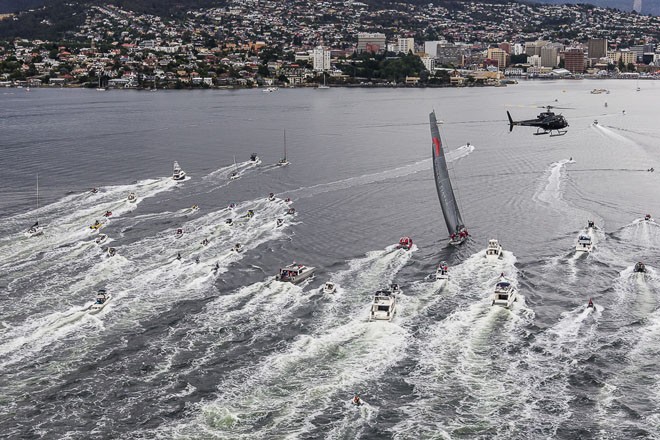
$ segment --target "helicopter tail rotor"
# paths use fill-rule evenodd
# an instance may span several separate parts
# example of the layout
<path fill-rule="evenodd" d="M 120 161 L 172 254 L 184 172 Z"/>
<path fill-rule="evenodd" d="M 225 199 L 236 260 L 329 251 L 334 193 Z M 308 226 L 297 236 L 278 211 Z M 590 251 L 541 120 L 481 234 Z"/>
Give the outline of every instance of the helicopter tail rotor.
<path fill-rule="evenodd" d="M 509 111 L 507 111 L 507 114 L 510 126 L 510 132 L 512 132 L 514 125 L 515 125 L 513 120 L 511 116 Z"/>

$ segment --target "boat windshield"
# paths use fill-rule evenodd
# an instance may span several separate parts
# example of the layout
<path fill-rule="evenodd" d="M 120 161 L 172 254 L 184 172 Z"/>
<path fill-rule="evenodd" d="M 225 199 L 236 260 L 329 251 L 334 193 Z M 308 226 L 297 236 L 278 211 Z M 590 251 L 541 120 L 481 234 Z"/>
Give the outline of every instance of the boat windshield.
<path fill-rule="evenodd" d="M 377 307 L 377 311 L 389 312 L 389 305 L 380 305 Z"/>
<path fill-rule="evenodd" d="M 499 282 L 498 284 L 497 282 L 496 288 L 501 289 L 505 289 L 511 286 L 509 282 Z"/>

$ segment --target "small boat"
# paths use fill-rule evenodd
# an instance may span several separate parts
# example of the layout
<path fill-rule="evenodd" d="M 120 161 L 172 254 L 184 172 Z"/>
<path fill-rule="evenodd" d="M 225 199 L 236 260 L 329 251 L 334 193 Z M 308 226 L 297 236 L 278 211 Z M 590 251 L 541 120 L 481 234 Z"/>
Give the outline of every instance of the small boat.
<path fill-rule="evenodd" d="M 289 163 L 287 159 L 286 150 L 286 132 L 284 129 L 284 156 L 278 161 L 277 165 L 280 166 L 287 166 Z"/>
<path fill-rule="evenodd" d="M 289 198 L 288 197 L 284 200 L 286 202 L 284 203 L 290 204 L 294 202 Z"/>
<path fill-rule="evenodd" d="M 180 181 L 185 179 L 186 175 L 185 171 L 183 171 L 177 161 L 174 161 L 173 168 L 173 172 L 172 179 L 176 181 Z"/>
<path fill-rule="evenodd" d="M 97 220 L 96 220 L 94 224 L 90 225 L 89 228 L 93 231 L 91 232 L 95 232 L 99 230 L 104 226 L 103 223 L 102 223 Z"/>
<path fill-rule="evenodd" d="M 292 263 L 291 265 L 281 268 L 276 276 L 276 281 L 286 282 L 290 282 L 294 284 L 297 284 L 308 278 L 312 276 L 315 271 L 315 267 L 308 267 L 304 265 L 300 264 Z"/>
<path fill-rule="evenodd" d="M 296 211 L 295 208 L 292 207 L 288 209 L 286 213 L 288 215 L 294 215 Z"/>
<path fill-rule="evenodd" d="M 184 233 L 183 229 L 182 228 L 178 228 L 175 233 L 175 238 L 177 239 L 182 237 Z"/>
<path fill-rule="evenodd" d="M 276 221 L 276 227 L 280 227 L 284 224 L 284 220 L 280 218 L 279 217 Z"/>
<path fill-rule="evenodd" d="M 112 256 L 116 255 L 116 249 L 114 247 L 110 247 L 107 249 L 107 253 L 109 257 L 114 257 Z"/>
<path fill-rule="evenodd" d="M 588 230 L 592 229 L 596 229 L 595 222 L 591 220 L 588 220 L 587 229 Z"/>
<path fill-rule="evenodd" d="M 598 125 L 598 120 L 594 120 L 593 123 L 593 125 Z"/>
<path fill-rule="evenodd" d="M 90 193 L 95 194 L 99 192 L 99 189 L 94 187 L 95 188 L 91 188 Z"/>
<path fill-rule="evenodd" d="M 486 260 L 495 260 L 499 259 L 503 252 L 502 247 L 496 239 L 490 239 L 486 251 Z"/>
<path fill-rule="evenodd" d="M 43 233 L 43 227 L 39 225 L 38 217 L 36 222 L 24 233 L 25 237 L 30 238 L 44 234 Z M 37 212 L 39 208 L 39 180 L 37 175 L 36 198 Z"/>
<path fill-rule="evenodd" d="M 654 220 L 651 215 L 652 214 L 646 214 L 644 220 L 646 221 L 653 222 Z"/>
<path fill-rule="evenodd" d="M 254 211 L 250 209 L 251 210 L 248 210 L 246 214 L 236 219 L 233 223 L 239 222 L 241 223 L 249 221 L 254 215 Z"/>
<path fill-rule="evenodd" d="M 576 252 L 591 252 L 592 250 L 593 244 L 591 236 L 586 234 L 581 234 L 578 236 L 578 240 L 576 246 Z"/>
<path fill-rule="evenodd" d="M 107 240 L 108 236 L 105 234 L 99 234 L 94 240 L 96 244 L 101 244 L 105 242 Z"/>
<path fill-rule="evenodd" d="M 234 180 L 240 178 L 240 176 L 238 168 L 235 157 L 234 155 L 234 161 L 235 169 L 230 173 L 229 178 L 230 180 Z"/>
<path fill-rule="evenodd" d="M 324 294 L 331 294 L 335 293 L 337 289 L 336 285 L 332 282 L 326 282 L 322 288 L 321 289 Z"/>
<path fill-rule="evenodd" d="M 438 281 L 442 282 L 443 285 L 447 283 L 449 279 L 447 262 L 442 261 L 444 262 L 441 262 L 436 271 L 435 276 L 435 280 Z"/>
<path fill-rule="evenodd" d="M 271 93 L 275 92 L 279 90 L 277 87 L 269 87 L 265 89 L 262 91 L 265 93 Z"/>
<path fill-rule="evenodd" d="M 267 198 L 268 201 L 275 201 L 275 198 L 274 193 L 270 192 Z"/>
<path fill-rule="evenodd" d="M 232 226 L 234 222 L 233 221 L 231 218 L 229 218 L 225 220 L 225 224 L 229 226 Z"/>
<path fill-rule="evenodd" d="M 137 198 L 134 192 L 130 192 L 127 197 L 127 201 L 130 203 L 135 203 L 137 200 Z"/>
<path fill-rule="evenodd" d="M 256 153 L 252 153 L 250 157 L 251 164 L 252 163 L 258 165 L 261 163 L 261 159 L 258 157 Z"/>
<path fill-rule="evenodd" d="M 591 298 L 590 297 L 588 304 L 586 308 L 587 308 L 587 310 L 591 309 L 595 309 L 594 303 L 593 302 Z"/>
<path fill-rule="evenodd" d="M 88 309 L 88 313 L 97 313 L 101 311 L 108 303 L 112 297 L 112 294 L 107 293 L 105 289 L 100 289 L 97 294 L 95 303 L 91 305 Z"/>
<path fill-rule="evenodd" d="M 102 215 L 107 218 L 108 217 L 112 216 L 112 212 L 111 211 L 107 211 Z"/>
<path fill-rule="evenodd" d="M 355 394 L 355 395 L 351 401 L 351 404 L 354 406 L 361 406 L 364 404 L 362 400 L 360 398 L 358 394 Z"/>
<path fill-rule="evenodd" d="M 245 249 L 244 248 L 240 243 L 237 243 L 237 244 L 233 246 L 231 250 L 234 252 L 240 253 L 241 252 Z"/>
<path fill-rule="evenodd" d="M 195 204 L 193 205 L 189 208 L 189 210 L 192 214 L 193 213 L 199 210 L 199 208 L 197 204 Z"/>
<path fill-rule="evenodd" d="M 636 273 L 646 273 L 646 271 L 647 271 L 645 266 L 644 263 L 640 262 L 637 262 L 634 267 L 633 272 Z"/>
<path fill-rule="evenodd" d="M 234 203 L 230 203 L 227 208 L 227 209 L 231 210 L 235 208 L 236 206 L 236 204 Z"/>
<path fill-rule="evenodd" d="M 392 284 L 389 289 L 377 291 L 374 296 L 371 308 L 369 320 L 384 320 L 391 321 L 396 313 L 396 294 L 400 293 L 400 290 L 397 284 Z"/>
<path fill-rule="evenodd" d="M 209 244 L 209 240 L 206 238 L 204 238 L 201 243 L 203 246 L 207 246 Z"/>
<path fill-rule="evenodd" d="M 507 278 L 502 275 L 496 284 L 494 293 L 492 296 L 492 300 L 491 305 L 493 306 L 498 305 L 509 309 L 518 298 L 518 294 L 517 289 L 513 285 Z"/>
<path fill-rule="evenodd" d="M 409 237 L 401 237 L 396 247 L 396 249 L 400 249 L 409 250 L 412 248 L 413 244 L 413 240 Z"/>

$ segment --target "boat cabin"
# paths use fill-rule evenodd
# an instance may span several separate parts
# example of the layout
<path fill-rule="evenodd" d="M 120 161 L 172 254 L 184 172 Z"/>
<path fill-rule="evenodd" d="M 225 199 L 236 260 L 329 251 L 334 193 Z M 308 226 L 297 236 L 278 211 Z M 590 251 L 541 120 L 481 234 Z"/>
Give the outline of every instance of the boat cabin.
<path fill-rule="evenodd" d="M 497 239 L 490 239 L 486 250 L 486 257 L 499 257 L 502 251 L 502 248 Z"/>
<path fill-rule="evenodd" d="M 646 269 L 644 263 L 640 262 L 637 262 L 634 268 L 634 272 L 637 273 L 645 273 L 646 271 Z"/>
<path fill-rule="evenodd" d="M 391 320 L 394 316 L 396 304 L 396 299 L 394 294 L 391 289 L 389 290 L 380 290 L 375 293 L 370 312 L 370 320 Z"/>
<path fill-rule="evenodd" d="M 492 299 L 492 305 L 497 305 L 509 308 L 517 298 L 516 297 L 516 291 L 515 287 L 511 283 L 511 282 L 503 278 L 501 278 L 496 285 Z"/>
<path fill-rule="evenodd" d="M 181 168 L 178 163 L 178 162 L 175 161 L 173 167 L 173 177 L 172 175 L 173 180 L 183 180 L 185 177 L 185 173 Z"/>

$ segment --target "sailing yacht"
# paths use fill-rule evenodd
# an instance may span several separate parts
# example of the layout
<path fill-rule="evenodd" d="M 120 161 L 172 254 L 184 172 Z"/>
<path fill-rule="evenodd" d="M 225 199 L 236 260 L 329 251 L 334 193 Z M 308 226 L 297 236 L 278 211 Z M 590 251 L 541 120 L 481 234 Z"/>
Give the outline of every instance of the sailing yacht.
<path fill-rule="evenodd" d="M 39 225 L 38 217 L 37 216 L 37 221 L 23 234 L 28 238 L 38 236 L 43 234 L 43 227 Z M 37 177 L 37 211 L 39 208 L 39 195 L 38 174 Z"/>
<path fill-rule="evenodd" d="M 229 178 L 232 180 L 238 179 L 240 177 L 237 164 L 236 162 L 235 155 L 234 156 L 234 161 L 235 169 L 230 173 Z"/>
<path fill-rule="evenodd" d="M 279 166 L 287 166 L 289 163 L 287 159 L 286 152 L 286 132 L 284 129 L 284 154 L 283 158 L 281 158 L 277 164 Z"/>
<path fill-rule="evenodd" d="M 450 236 L 450 244 L 455 245 L 459 245 L 465 241 L 469 235 L 461 217 L 458 206 L 451 183 L 448 170 L 435 112 L 434 111 L 429 114 L 430 120 L 430 126 L 432 138 L 432 154 L 435 182 L 446 225 Z"/>

